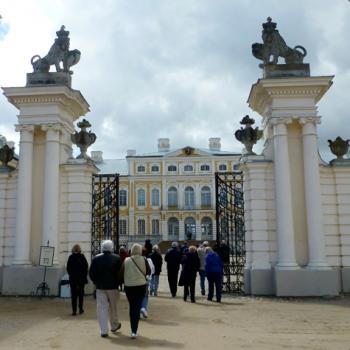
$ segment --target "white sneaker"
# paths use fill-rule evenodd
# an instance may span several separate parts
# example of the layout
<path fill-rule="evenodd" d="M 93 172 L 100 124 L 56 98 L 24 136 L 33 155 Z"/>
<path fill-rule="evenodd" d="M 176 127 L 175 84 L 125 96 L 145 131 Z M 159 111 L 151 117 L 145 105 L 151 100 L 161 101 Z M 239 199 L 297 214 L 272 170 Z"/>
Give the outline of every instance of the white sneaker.
<path fill-rule="evenodd" d="M 136 339 L 137 338 L 137 334 L 135 333 L 131 333 L 131 337 L 132 339 Z"/>
<path fill-rule="evenodd" d="M 146 318 L 148 317 L 148 314 L 146 309 L 145 308 L 141 308 L 140 312 L 143 317 Z"/>

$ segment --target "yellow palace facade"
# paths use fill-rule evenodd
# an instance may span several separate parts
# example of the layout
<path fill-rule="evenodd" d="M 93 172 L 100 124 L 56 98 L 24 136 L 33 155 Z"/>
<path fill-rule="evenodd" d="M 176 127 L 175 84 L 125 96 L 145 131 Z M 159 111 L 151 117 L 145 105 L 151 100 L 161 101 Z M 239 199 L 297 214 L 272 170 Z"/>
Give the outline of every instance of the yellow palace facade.
<path fill-rule="evenodd" d="M 92 157 L 99 169 L 101 174 L 108 174 L 119 173 L 120 177 L 119 192 L 119 223 L 120 243 L 141 242 L 148 238 L 154 243 L 166 240 L 210 240 L 216 238 L 215 208 L 215 172 L 236 170 L 240 154 L 221 150 L 220 138 L 209 138 L 209 149 L 196 148 L 188 146 L 178 149 L 170 149 L 169 139 L 162 138 L 158 140 L 158 151 L 153 153 L 139 154 L 134 150 L 128 150 L 126 159 L 103 159 L 101 151 L 92 152 Z"/>

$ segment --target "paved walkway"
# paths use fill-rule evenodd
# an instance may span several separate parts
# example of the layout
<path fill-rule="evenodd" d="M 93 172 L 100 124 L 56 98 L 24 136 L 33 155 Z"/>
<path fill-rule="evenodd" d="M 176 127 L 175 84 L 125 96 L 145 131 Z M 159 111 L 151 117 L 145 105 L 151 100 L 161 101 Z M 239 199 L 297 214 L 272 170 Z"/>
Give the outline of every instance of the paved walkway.
<path fill-rule="evenodd" d="M 97 349 L 198 349 L 202 350 L 243 349 L 273 350 L 278 349 L 344 349 L 350 350 L 350 297 L 343 297 L 329 300 L 323 299 L 282 299 L 274 298 L 224 297 L 222 303 L 208 302 L 205 297 L 197 296 L 197 304 L 185 303 L 180 295 L 175 298 L 170 297 L 164 275 L 162 276 L 159 296 L 150 298 L 149 319 L 140 321 L 139 336 L 136 340 L 129 339 L 130 332 L 128 316 L 128 307 L 125 295 L 122 294 L 120 306 L 122 327 L 117 335 L 112 334 L 107 338 L 100 338 L 95 312 L 95 301 L 91 296 L 86 298 L 85 314 L 75 317 L 70 316 L 70 301 L 62 299 L 10 298 L 0 297 L 0 349 L 24 349 L 28 350 L 41 349 Z"/>

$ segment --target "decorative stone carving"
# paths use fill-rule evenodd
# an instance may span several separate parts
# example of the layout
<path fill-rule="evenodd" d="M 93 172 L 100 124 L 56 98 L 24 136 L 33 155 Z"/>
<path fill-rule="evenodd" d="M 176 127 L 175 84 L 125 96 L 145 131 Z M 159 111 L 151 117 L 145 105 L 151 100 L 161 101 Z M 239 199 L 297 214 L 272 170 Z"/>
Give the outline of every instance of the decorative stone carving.
<path fill-rule="evenodd" d="M 2 170 L 7 171 L 12 168 L 7 164 L 14 158 L 14 147 L 12 142 L 8 143 L 5 137 L 1 135 L 0 136 L 0 160 L 1 164 L 0 167 L 0 171 Z"/>
<path fill-rule="evenodd" d="M 76 125 L 82 130 L 80 132 L 76 132 L 73 134 L 71 134 L 71 141 L 79 147 L 81 153 L 78 155 L 77 159 L 83 159 L 90 160 L 91 158 L 86 154 L 88 147 L 96 141 L 96 135 L 90 131 L 85 130 L 91 127 L 91 124 L 85 119 L 84 119 Z"/>
<path fill-rule="evenodd" d="M 303 60 L 307 53 L 306 49 L 302 46 L 298 45 L 291 49 L 286 43 L 276 28 L 277 23 L 271 21 L 273 20 L 269 16 L 266 23 L 263 23 L 263 29 L 262 34 L 263 44 L 257 43 L 252 44 L 252 52 L 255 57 L 263 61 L 264 64 L 277 64 L 278 60 L 278 57 L 284 57 L 286 64 L 299 64 L 303 63 Z"/>
<path fill-rule="evenodd" d="M 329 146 L 332 153 L 337 156 L 336 161 L 343 160 L 343 156 L 348 153 L 349 148 L 349 144 L 350 140 L 344 140 L 340 137 L 338 136 L 334 141 L 330 140 L 328 140 Z"/>
<path fill-rule="evenodd" d="M 277 24 L 272 21 L 271 17 L 267 17 L 267 22 L 263 23 L 263 28 L 262 35 L 263 43 L 256 43 L 252 44 L 252 53 L 254 57 L 263 61 L 263 63 L 258 66 L 264 69 L 264 78 L 270 78 L 284 76 L 310 76 L 310 69 L 308 64 L 303 64 L 303 60 L 307 53 L 306 49 L 302 46 L 298 45 L 293 48 L 288 46 L 276 28 Z M 280 57 L 284 58 L 286 65 L 278 65 L 278 58 Z"/>
<path fill-rule="evenodd" d="M 69 50 L 70 41 L 69 32 L 65 30 L 65 26 L 61 26 L 60 30 L 56 32 L 57 36 L 47 55 L 41 58 L 39 55 L 34 55 L 31 59 L 31 63 L 33 67 L 33 73 L 27 75 L 27 85 L 46 85 L 48 84 L 65 85 L 71 86 L 71 79 L 70 75 L 74 73 L 70 69 L 70 67 L 78 63 L 80 59 L 81 53 L 79 50 Z M 49 73 L 50 65 L 54 65 L 57 73 Z"/>
<path fill-rule="evenodd" d="M 65 31 L 65 26 L 61 26 L 60 30 L 56 32 L 57 36 L 47 55 L 42 58 L 38 55 L 33 56 L 31 60 L 31 65 L 32 63 L 34 73 L 48 73 L 51 65 L 55 65 L 56 71 L 59 72 L 68 72 L 69 74 L 73 74 L 73 72 L 69 70 L 70 67 L 78 63 L 80 59 L 81 54 L 79 50 L 69 50 L 70 41 L 69 37 L 69 31 Z M 61 67 L 61 63 L 63 64 L 63 68 Z"/>
<path fill-rule="evenodd" d="M 244 144 L 245 148 L 245 149 L 243 153 L 245 155 L 255 155 L 255 154 L 252 149 L 253 147 L 262 136 L 263 135 L 263 131 L 258 129 L 258 127 L 254 128 L 253 130 L 252 126 L 255 122 L 255 120 L 246 115 L 240 122 L 240 124 L 245 125 L 245 128 L 238 129 L 235 133 L 235 136 L 237 140 Z"/>

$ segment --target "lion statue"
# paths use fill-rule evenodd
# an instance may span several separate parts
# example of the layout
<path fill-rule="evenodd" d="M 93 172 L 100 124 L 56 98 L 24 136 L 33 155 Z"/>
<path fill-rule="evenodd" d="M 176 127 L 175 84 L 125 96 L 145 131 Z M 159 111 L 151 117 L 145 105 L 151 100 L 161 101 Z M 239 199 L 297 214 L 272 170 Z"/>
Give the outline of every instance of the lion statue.
<path fill-rule="evenodd" d="M 263 29 L 262 34 L 263 44 L 257 43 L 252 44 L 252 53 L 254 57 L 263 61 L 264 64 L 278 64 L 278 57 L 283 57 L 286 64 L 299 64 L 303 63 L 303 60 L 307 53 L 306 49 L 300 45 L 290 48 L 276 29 L 276 23 L 272 22 L 272 18 L 268 17 L 267 22 L 263 24 Z"/>
<path fill-rule="evenodd" d="M 32 63 L 34 73 L 48 73 L 51 65 L 55 65 L 56 71 L 59 72 L 67 72 L 70 74 L 74 74 L 70 69 L 70 67 L 78 63 L 80 59 L 81 54 L 79 50 L 69 50 L 70 39 L 69 38 L 69 31 L 65 31 L 65 26 L 61 26 L 61 30 L 56 32 L 57 36 L 47 55 L 42 58 L 38 55 L 33 56 L 31 60 L 31 65 Z M 63 67 L 61 67 L 61 62 L 62 64 Z"/>

